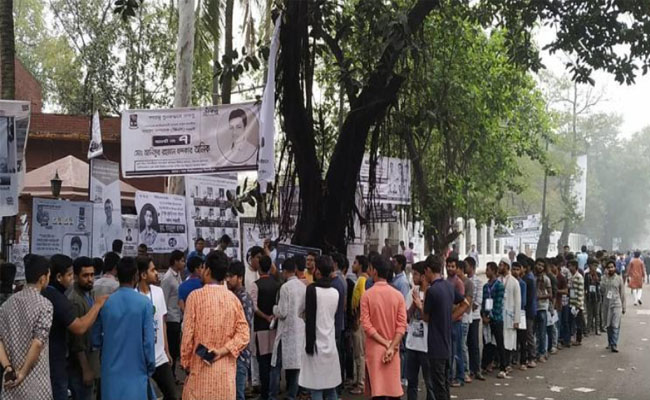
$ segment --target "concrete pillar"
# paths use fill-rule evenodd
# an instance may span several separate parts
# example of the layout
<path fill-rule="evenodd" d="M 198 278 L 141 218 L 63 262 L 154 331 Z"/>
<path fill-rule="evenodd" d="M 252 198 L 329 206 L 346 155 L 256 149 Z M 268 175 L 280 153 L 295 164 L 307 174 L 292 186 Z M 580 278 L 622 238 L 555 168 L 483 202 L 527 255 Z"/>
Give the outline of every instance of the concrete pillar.
<path fill-rule="evenodd" d="M 504 253 L 505 243 L 506 242 L 502 239 L 499 239 L 497 242 L 497 251 L 500 257 L 502 257 Z"/>
<path fill-rule="evenodd" d="M 496 242 L 494 237 L 495 231 L 495 225 L 494 220 L 490 220 L 489 233 L 489 252 L 492 256 L 496 254 Z"/>
<path fill-rule="evenodd" d="M 471 250 L 471 245 L 476 245 L 477 243 L 477 234 L 476 223 L 475 219 L 471 218 L 468 221 L 468 231 L 470 247 L 470 248 L 466 250 L 469 252 Z"/>
<path fill-rule="evenodd" d="M 464 218 L 460 217 L 456 219 L 456 229 L 461 232 L 456 240 L 457 246 L 457 252 L 462 259 L 466 254 L 466 248 Z"/>
<path fill-rule="evenodd" d="M 484 224 L 480 226 L 480 236 L 481 240 L 480 247 L 479 251 L 481 255 L 486 255 L 488 250 L 487 239 L 487 226 Z"/>

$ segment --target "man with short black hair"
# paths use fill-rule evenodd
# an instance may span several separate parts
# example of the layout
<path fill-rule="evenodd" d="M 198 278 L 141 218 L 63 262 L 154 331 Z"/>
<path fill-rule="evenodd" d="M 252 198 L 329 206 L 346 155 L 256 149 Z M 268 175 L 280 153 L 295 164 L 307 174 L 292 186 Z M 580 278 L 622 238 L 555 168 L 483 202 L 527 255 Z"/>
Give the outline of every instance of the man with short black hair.
<path fill-rule="evenodd" d="M 95 379 L 99 377 L 99 354 L 92 347 L 90 330 L 82 335 L 69 334 L 69 353 L 68 357 L 69 387 L 74 400 L 91 400 L 93 392 Z M 94 279 L 94 267 L 91 259 L 87 257 L 78 257 L 73 264 L 75 282 L 68 296 L 72 304 L 73 312 L 76 318 L 81 318 L 89 312 L 94 303 L 94 299 L 92 294 Z"/>
<path fill-rule="evenodd" d="M 186 258 L 186 263 L 189 263 L 189 260 L 193 257 L 197 257 L 201 259 L 203 261 L 205 260 L 205 256 L 203 252 L 204 251 L 205 243 L 204 239 L 201 237 L 197 237 L 195 240 L 195 248 L 193 251 L 189 252 Z"/>
<path fill-rule="evenodd" d="M 122 253 L 123 245 L 123 241 L 119 239 L 115 239 L 112 243 L 112 251 L 121 257 Z"/>
<path fill-rule="evenodd" d="M 237 261 L 230 264 L 226 278 L 228 287 L 238 298 L 242 306 L 249 328 L 249 335 L 253 338 L 253 330 L 254 308 L 252 299 L 243 286 L 245 271 L 245 267 L 242 262 Z M 237 360 L 236 383 L 236 400 L 245 400 L 245 391 L 248 373 L 251 363 L 251 342 L 241 352 Z"/>
<path fill-rule="evenodd" d="M 301 255 L 295 255 L 293 258 L 296 264 L 296 275 L 298 279 L 302 281 L 305 285 L 309 284 L 306 277 L 306 260 L 305 256 Z"/>
<path fill-rule="evenodd" d="M 148 256 L 148 248 L 146 244 L 142 243 L 137 247 L 137 256 Z"/>
<path fill-rule="evenodd" d="M 370 264 L 369 273 L 374 282 L 373 288 L 364 295 L 361 300 L 360 322 L 366 334 L 366 368 L 370 385 L 371 397 L 400 398 L 403 394 L 401 382 L 401 365 L 399 355 L 400 346 L 407 327 L 406 308 L 403 296 L 388 285 L 387 280 L 391 273 L 391 266 L 381 258 L 374 258 Z"/>
<path fill-rule="evenodd" d="M 179 288 L 182 282 L 181 274 L 185 269 L 185 257 L 182 251 L 178 250 L 173 250 L 170 256 L 169 267 L 162 280 L 161 285 L 164 295 L 167 311 L 166 329 L 172 373 L 176 379 L 176 363 L 180 356 L 181 325 L 182 319 L 182 312 L 179 305 Z"/>
<path fill-rule="evenodd" d="M 119 288 L 119 284 L 117 280 L 117 266 L 121 258 L 115 252 L 109 252 L 104 257 L 104 264 L 103 275 L 93 284 L 95 296 L 109 295 L 113 293 Z"/>
<path fill-rule="evenodd" d="M 178 292 L 178 304 L 181 312 L 184 312 L 186 302 L 191 292 L 202 287 L 203 286 L 201 277 L 204 266 L 203 261 L 200 257 L 191 257 L 187 263 L 187 268 L 190 274 L 187 280 L 186 280 L 179 285 Z"/>
<path fill-rule="evenodd" d="M 170 364 L 169 350 L 166 331 L 166 327 L 167 309 L 163 290 L 159 287 L 154 285 L 158 280 L 155 266 L 151 258 L 147 257 L 137 257 L 136 261 L 138 268 L 139 281 L 137 286 L 136 291 L 147 298 L 151 303 L 153 307 L 153 326 L 155 337 L 155 349 L 156 369 L 152 376 L 163 395 L 163 400 L 176 400 L 178 396 L 174 378 Z"/>
<path fill-rule="evenodd" d="M 583 245 L 581 248 L 581 252 L 577 254 L 576 258 L 578 262 L 578 269 L 584 274 L 585 270 L 589 263 L 588 264 L 588 259 L 587 246 Z"/>
<path fill-rule="evenodd" d="M 486 266 L 486 274 L 488 281 L 483 288 L 483 294 L 482 315 L 484 327 L 489 327 L 490 340 L 484 343 L 484 348 L 482 360 L 482 369 L 485 370 L 493 361 L 497 362 L 500 371 L 497 375 L 497 378 L 504 379 L 508 377 L 506 372 L 508 362 L 504 345 L 503 328 L 503 321 L 504 297 L 505 289 L 503 284 L 498 278 L 498 265 L 494 262 L 488 262 Z"/>
<path fill-rule="evenodd" d="M 245 273 L 244 286 L 247 291 L 250 295 L 256 281 L 260 278 L 260 259 L 265 255 L 264 249 L 259 246 L 253 246 L 248 250 L 247 257 L 247 267 Z"/>
<path fill-rule="evenodd" d="M 271 327 L 271 323 L 274 319 L 273 312 L 273 308 L 280 285 L 270 274 L 272 267 L 272 262 L 269 256 L 261 256 L 259 260 L 260 278 L 254 283 L 250 293 L 255 307 L 254 327 L 257 353 L 256 355 L 259 366 L 259 372 L 261 387 L 261 398 L 265 400 L 269 399 L 270 391 L 270 381 L 271 363 L 273 352 L 273 346 L 275 341 L 276 329 Z"/>
<path fill-rule="evenodd" d="M 285 370 L 287 392 L 285 398 L 289 400 L 295 400 L 298 393 L 298 381 L 301 364 L 301 358 L 304 345 L 304 321 L 299 314 L 304 308 L 306 285 L 297 278 L 295 274 L 296 264 L 292 257 L 283 262 L 283 272 L 285 283 L 280 287 L 278 303 L 273 308 L 273 314 L 278 321 L 277 326 L 277 333 L 274 344 L 274 349 L 271 364 L 273 368 L 271 374 L 271 394 L 274 398 L 279 394 L 280 375 L 281 369 Z"/>
<path fill-rule="evenodd" d="M 355 379 L 350 393 L 356 395 L 360 395 L 364 393 L 365 379 L 365 335 L 359 321 L 360 313 L 360 303 L 365 291 L 366 280 L 368 279 L 368 275 L 367 271 L 369 266 L 368 259 L 362 255 L 356 256 L 352 266 L 353 270 L 357 276 L 357 281 L 354 287 L 351 304 L 353 319 L 352 333 L 353 337 L 353 347 L 355 374 Z"/>
<path fill-rule="evenodd" d="M 483 284 L 476 274 L 476 265 L 477 261 L 472 257 L 468 257 L 464 260 L 466 265 L 465 269 L 467 277 L 471 280 L 473 289 L 472 300 L 472 305 L 468 307 L 471 311 L 471 321 L 469 327 L 467 338 L 468 357 L 469 361 L 466 367 L 466 371 L 469 371 L 471 379 L 475 378 L 481 380 L 485 380 L 481 373 L 480 364 L 479 333 L 479 329 L 481 316 L 480 314 L 482 302 L 483 290 Z"/>
<path fill-rule="evenodd" d="M 451 387 L 457 387 L 464 385 L 464 363 L 462 347 L 462 314 L 457 314 L 453 320 L 452 327 L 452 349 L 451 372 Z M 452 256 L 449 256 L 446 261 L 447 280 L 454 286 L 455 290 L 465 297 L 465 286 L 457 274 L 457 267 L 458 259 Z"/>
<path fill-rule="evenodd" d="M 537 300 L 537 313 L 535 323 L 535 328 L 537 340 L 537 360 L 543 363 L 548 360 L 547 314 L 550 306 L 550 299 L 552 299 L 552 287 L 551 282 L 546 273 L 546 260 L 543 258 L 538 258 L 535 262 L 536 288 Z"/>
<path fill-rule="evenodd" d="M 588 269 L 584 274 L 584 281 L 586 302 L 587 314 L 587 322 L 585 332 L 588 334 L 593 333 L 596 335 L 600 335 L 600 330 L 601 318 L 600 311 L 601 306 L 600 285 L 601 275 L 597 270 L 599 263 L 597 259 L 590 258 L 587 263 Z"/>
<path fill-rule="evenodd" d="M 584 309 L 584 279 L 578 269 L 578 264 L 576 260 L 570 260 L 568 263 L 571 276 L 569 283 L 569 293 L 570 299 L 569 301 L 571 309 L 572 319 L 571 329 L 576 332 L 576 341 L 571 344 L 577 346 L 581 345 L 584 327 L 583 311 Z"/>
<path fill-rule="evenodd" d="M 134 290 L 138 273 L 138 269 L 135 259 L 131 257 L 123 257 L 117 265 L 117 276 L 121 287 L 106 301 L 106 305 L 101 312 L 93 331 L 93 346 L 101 349 L 101 400 L 148 399 L 155 395 L 149 381 L 156 369 L 155 338 L 153 317 L 154 307 L 149 299 Z"/>
<path fill-rule="evenodd" d="M 339 291 L 339 302 L 335 318 L 335 334 L 342 378 L 342 383 L 344 380 L 344 366 L 345 360 L 344 341 L 345 319 L 345 313 L 347 293 L 347 283 L 341 271 L 341 267 L 344 263 L 344 256 L 336 251 L 331 256 L 333 263 L 332 286 Z M 340 396 L 343 388 L 343 383 L 337 388 L 337 392 Z"/>
<path fill-rule="evenodd" d="M 26 285 L 22 290 L 9 298 L 0 308 L 0 369 L 3 373 L 4 398 L 9 399 L 52 400 L 52 392 L 48 352 L 49 338 L 49 333 L 53 318 L 53 304 L 40 294 L 48 284 L 50 276 L 49 262 L 45 257 L 30 254 L 25 257 L 25 275 Z"/>
<path fill-rule="evenodd" d="M 305 276 L 309 284 L 313 283 L 314 281 L 315 261 L 318 256 L 317 252 L 309 251 L 307 256 L 306 259 L 306 267 Z"/>
<path fill-rule="evenodd" d="M 450 400 L 449 382 L 451 346 L 452 326 L 452 320 L 464 311 L 464 307 L 458 307 L 452 311 L 454 305 L 466 302 L 463 295 L 458 292 L 451 283 L 442 277 L 442 262 L 438 256 L 431 255 L 426 259 L 425 272 L 427 279 L 431 284 L 425 295 L 423 310 L 423 320 L 428 323 L 427 347 L 434 394 L 436 400 Z"/>
<path fill-rule="evenodd" d="M 203 287 L 195 291 L 189 296 L 186 309 L 181 351 L 181 365 L 189 372 L 183 391 L 183 399 L 235 399 L 237 394 L 236 386 L 237 378 L 236 359 L 247 346 L 250 338 L 249 327 L 240 301 L 223 283 L 228 273 L 229 263 L 227 256 L 222 251 L 213 251 L 208 254 L 205 263 L 206 267 L 202 272 Z M 205 356 L 211 358 L 210 362 L 196 353 L 200 345 L 206 349 Z"/>
<path fill-rule="evenodd" d="M 50 375 L 54 400 L 68 400 L 68 377 L 66 365 L 66 357 L 68 353 L 67 338 L 68 331 L 76 335 L 82 335 L 88 331 L 97 318 L 99 311 L 106 301 L 107 296 L 98 298 L 88 312 L 83 317 L 79 318 L 74 314 L 72 304 L 65 294 L 66 290 L 72 285 L 74 274 L 72 260 L 67 256 L 60 254 L 52 255 L 50 260 L 51 266 L 50 283 L 47 288 L 43 291 L 43 295 L 53 303 L 53 320 L 50 332 L 50 344 L 49 348 L 50 364 Z"/>
<path fill-rule="evenodd" d="M 217 248 L 214 250 L 220 250 L 224 252 L 225 252 L 228 247 L 232 244 L 232 240 L 230 236 L 226 234 L 225 234 L 223 235 L 222 235 L 218 242 Z"/>

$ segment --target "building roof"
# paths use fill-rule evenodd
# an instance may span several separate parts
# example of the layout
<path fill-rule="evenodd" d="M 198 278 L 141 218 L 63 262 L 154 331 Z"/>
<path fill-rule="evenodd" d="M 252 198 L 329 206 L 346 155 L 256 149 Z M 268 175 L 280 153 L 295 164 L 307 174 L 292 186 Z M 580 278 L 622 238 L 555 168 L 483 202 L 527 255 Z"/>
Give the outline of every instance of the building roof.
<path fill-rule="evenodd" d="M 25 176 L 24 188 L 20 196 L 43 197 L 52 197 L 50 181 L 57 171 L 62 183 L 60 197 L 65 199 L 76 200 L 88 200 L 89 172 L 89 165 L 88 163 L 73 156 L 66 156 L 29 172 Z M 120 188 L 122 200 L 129 202 L 134 202 L 136 188 L 120 180 Z"/>

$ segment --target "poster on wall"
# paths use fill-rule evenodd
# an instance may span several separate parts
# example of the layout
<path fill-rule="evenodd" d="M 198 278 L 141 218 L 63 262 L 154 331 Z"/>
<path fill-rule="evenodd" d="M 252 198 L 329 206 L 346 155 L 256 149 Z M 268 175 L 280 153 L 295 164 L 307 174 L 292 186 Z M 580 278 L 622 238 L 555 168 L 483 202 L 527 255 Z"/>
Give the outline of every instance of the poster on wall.
<path fill-rule="evenodd" d="M 15 281 L 25 280 L 24 258 L 29 252 L 29 241 L 23 243 L 19 243 L 12 245 L 11 250 L 10 262 L 16 265 L 16 272 Z"/>
<path fill-rule="evenodd" d="M 205 244 L 204 250 L 206 254 L 217 246 L 219 239 L 224 235 L 228 235 L 232 241 L 231 245 L 226 249 L 226 253 L 230 258 L 240 259 L 241 255 L 239 251 L 240 245 L 239 222 L 238 216 L 232 213 L 231 206 L 227 195 L 228 191 L 234 197 L 237 186 L 237 177 L 233 175 L 220 175 L 216 176 L 185 176 L 185 188 L 187 208 L 188 234 L 188 243 L 193 244 L 198 237 L 204 238 Z"/>
<path fill-rule="evenodd" d="M 103 257 L 104 254 L 112 250 L 112 244 L 115 239 L 122 239 L 121 208 L 121 203 L 119 173 L 119 163 L 101 159 L 90 159 L 90 166 L 91 173 L 90 180 L 90 199 L 93 203 L 93 220 L 92 253 L 93 257 Z"/>
<path fill-rule="evenodd" d="M 92 202 L 76 202 L 52 199 L 34 198 L 32 216 L 32 253 L 47 256 L 59 253 L 67 255 L 74 259 L 80 256 L 91 256 L 92 212 Z"/>
<path fill-rule="evenodd" d="M 168 253 L 177 249 L 183 251 L 187 249 L 187 232 L 185 206 L 185 200 L 183 196 L 152 192 L 136 191 L 135 202 L 138 218 L 138 244 L 146 244 L 150 252 L 159 253 Z"/>
<path fill-rule="evenodd" d="M 0 216 L 12 216 L 18 214 L 18 197 L 23 187 L 25 169 L 24 162 L 24 153 L 28 134 L 30 114 L 30 103 L 26 101 L 12 101 L 0 100 Z"/>
<path fill-rule="evenodd" d="M 256 170 L 259 145 L 259 121 L 260 103 L 245 103 L 203 107 L 155 110 L 127 110 L 122 113 L 121 122 L 121 161 L 124 178 L 181 175 L 197 175 L 236 171 Z"/>
<path fill-rule="evenodd" d="M 384 157 L 378 156 L 375 165 L 375 192 L 373 197 L 374 201 L 381 203 L 388 203 L 404 205 L 409 205 L 411 202 L 411 165 L 410 160 L 390 157 Z M 369 199 L 370 158 L 368 154 L 364 155 L 359 177 L 360 182 L 359 184 L 364 197 Z"/>
<path fill-rule="evenodd" d="M 122 256 L 126 256 L 133 257 L 137 256 L 137 251 L 139 235 L 138 222 L 138 217 L 135 215 L 122 215 L 121 218 L 122 233 L 123 247 L 122 252 Z"/>
<path fill-rule="evenodd" d="M 281 269 L 283 262 L 287 259 L 297 255 L 301 255 L 307 257 L 308 253 L 313 252 L 317 253 L 317 255 L 321 256 L 321 250 L 317 248 L 313 248 L 283 243 L 278 243 L 276 249 L 276 253 L 274 263 Z"/>
<path fill-rule="evenodd" d="M 274 223 L 270 225 L 263 225 L 256 222 L 254 218 L 242 218 L 240 221 L 241 225 L 242 243 L 241 250 L 242 260 L 248 267 L 248 263 L 246 257 L 248 250 L 254 246 L 258 246 L 263 247 L 265 239 L 274 240 L 278 237 L 278 225 Z"/>

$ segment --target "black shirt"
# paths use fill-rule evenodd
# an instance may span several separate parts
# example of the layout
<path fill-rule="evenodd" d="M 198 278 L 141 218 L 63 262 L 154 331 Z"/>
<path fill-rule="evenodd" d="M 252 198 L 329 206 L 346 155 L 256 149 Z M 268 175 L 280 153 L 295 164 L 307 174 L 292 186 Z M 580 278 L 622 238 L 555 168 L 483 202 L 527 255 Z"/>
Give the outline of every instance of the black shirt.
<path fill-rule="evenodd" d="M 424 307 L 424 313 L 429 315 L 428 330 L 428 354 L 430 358 L 439 359 L 447 359 L 451 358 L 452 309 L 453 305 L 461 302 L 465 299 L 454 287 L 449 281 L 439 278 L 432 283 L 427 292 Z"/>
<path fill-rule="evenodd" d="M 53 318 L 49 336 L 49 351 L 51 380 L 67 379 L 66 368 L 67 346 L 67 330 L 69 326 L 76 318 L 73 312 L 72 302 L 64 295 L 65 289 L 57 281 L 46 288 L 42 293 L 53 305 Z"/>

